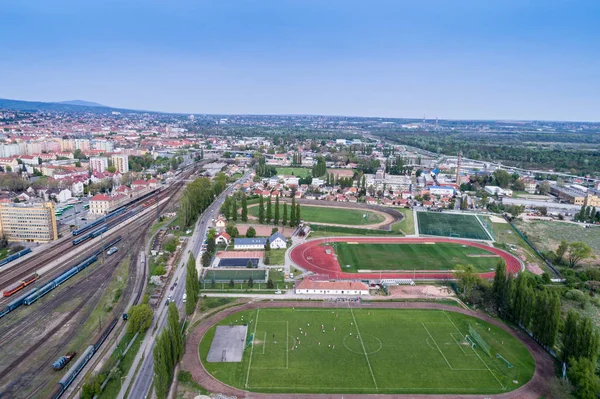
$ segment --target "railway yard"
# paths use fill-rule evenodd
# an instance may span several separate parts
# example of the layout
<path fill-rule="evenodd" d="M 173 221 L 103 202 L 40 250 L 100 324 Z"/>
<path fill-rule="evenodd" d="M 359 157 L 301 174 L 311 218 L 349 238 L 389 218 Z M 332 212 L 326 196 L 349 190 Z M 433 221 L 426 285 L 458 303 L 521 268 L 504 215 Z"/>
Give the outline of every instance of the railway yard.
<path fill-rule="evenodd" d="M 0 290 L 11 296 L 0 297 L 0 387 L 0 397 L 20 398 L 37 397 L 55 397 L 59 380 L 65 376 L 65 369 L 56 372 L 52 367 L 53 362 L 69 352 L 83 354 L 86 349 L 103 342 L 114 326 L 120 324 L 121 316 L 132 299 L 139 301 L 146 278 L 146 268 L 138 268 L 138 256 L 145 243 L 149 229 L 156 222 L 157 216 L 174 206 L 178 200 L 185 182 L 195 171 L 189 168 L 167 189 L 155 192 L 127 206 L 125 210 L 97 230 L 93 227 L 82 233 L 99 232 L 76 246 L 73 241 L 82 235 L 64 237 L 43 251 L 39 251 L 20 261 L 15 261 L 0 270 Z M 110 308 L 99 309 L 101 298 L 111 294 L 108 289 L 112 281 L 121 279 L 124 274 L 126 279 L 118 293 L 113 295 Z M 109 256 L 107 252 L 114 244 L 120 249 Z M 31 283 L 19 289 L 19 284 L 24 280 Z M 47 291 L 45 286 L 61 286 Z M 85 265 L 78 270 L 73 270 L 75 266 Z"/>

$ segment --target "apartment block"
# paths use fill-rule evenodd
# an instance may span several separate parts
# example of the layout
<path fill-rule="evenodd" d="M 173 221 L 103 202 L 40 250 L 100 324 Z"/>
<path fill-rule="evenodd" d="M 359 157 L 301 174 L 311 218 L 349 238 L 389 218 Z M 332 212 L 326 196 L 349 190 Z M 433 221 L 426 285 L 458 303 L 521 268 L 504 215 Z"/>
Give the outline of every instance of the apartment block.
<path fill-rule="evenodd" d="M 128 162 L 128 155 L 122 155 L 114 154 L 116 155 L 112 155 L 111 159 L 113 166 L 115 166 L 116 170 L 120 172 L 121 173 L 126 173 L 129 171 Z"/>
<path fill-rule="evenodd" d="M 52 202 L 38 203 L 31 204 L 23 203 L 8 203 L 0 203 L 0 233 L 10 242 L 31 242 L 46 243 L 57 239 L 58 237 L 56 220 L 54 206 Z"/>

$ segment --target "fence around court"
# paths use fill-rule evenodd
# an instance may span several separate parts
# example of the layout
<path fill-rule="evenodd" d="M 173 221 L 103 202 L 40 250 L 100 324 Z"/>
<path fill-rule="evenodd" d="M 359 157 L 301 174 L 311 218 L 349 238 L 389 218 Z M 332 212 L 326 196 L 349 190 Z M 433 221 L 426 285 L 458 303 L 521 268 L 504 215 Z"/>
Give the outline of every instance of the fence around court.
<path fill-rule="evenodd" d="M 266 270 L 246 269 L 228 269 L 226 270 L 207 270 L 203 278 L 203 282 L 209 282 L 213 280 L 216 282 L 228 282 L 232 280 L 237 283 L 241 283 L 248 280 L 251 276 L 255 282 L 265 282 L 267 278 L 267 274 Z"/>

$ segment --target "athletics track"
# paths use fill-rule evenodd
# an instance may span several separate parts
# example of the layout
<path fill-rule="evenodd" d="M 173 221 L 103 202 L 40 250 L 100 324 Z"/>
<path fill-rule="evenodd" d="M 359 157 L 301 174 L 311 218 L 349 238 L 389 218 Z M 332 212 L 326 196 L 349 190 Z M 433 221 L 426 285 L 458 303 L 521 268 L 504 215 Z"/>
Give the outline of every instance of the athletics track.
<path fill-rule="evenodd" d="M 507 272 L 514 274 L 522 271 L 522 265 L 519 259 L 509 253 L 494 247 L 476 242 L 458 239 L 442 238 L 415 238 L 393 237 L 335 237 L 311 240 L 292 248 L 289 255 L 292 262 L 301 268 L 332 279 L 443 279 L 454 279 L 452 271 L 443 271 L 392 273 L 388 272 L 360 273 L 343 273 L 333 248 L 327 244 L 333 242 L 348 242 L 382 244 L 395 243 L 399 244 L 445 243 L 455 243 L 484 249 L 501 257 L 505 261 Z M 483 278 L 494 278 L 494 271 L 479 274 Z"/>

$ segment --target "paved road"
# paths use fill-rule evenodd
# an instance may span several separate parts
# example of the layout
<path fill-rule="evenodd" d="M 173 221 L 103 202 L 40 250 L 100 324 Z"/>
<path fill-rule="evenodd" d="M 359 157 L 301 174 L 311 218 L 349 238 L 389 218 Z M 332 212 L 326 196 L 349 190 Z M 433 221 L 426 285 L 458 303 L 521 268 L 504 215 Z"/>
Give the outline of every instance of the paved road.
<path fill-rule="evenodd" d="M 184 249 L 183 254 L 172 279 L 171 284 L 177 282 L 178 284 L 170 294 L 178 307 L 180 315 L 183 315 L 185 311 L 182 300 L 185 292 L 185 267 L 181 267 L 187 263 L 188 255 L 191 252 L 196 259 L 202 244 L 205 239 L 209 224 L 218 214 L 220 208 L 226 196 L 232 193 L 236 185 L 245 182 L 249 175 L 249 173 L 230 186 L 210 205 L 197 222 L 192 237 L 188 240 Z M 144 354 L 139 372 L 134 377 L 128 397 L 134 399 L 142 399 L 147 397 L 152 384 L 153 374 L 153 349 L 156 337 L 161 333 L 163 328 L 166 323 L 167 307 L 161 306 L 153 324 L 149 330 L 143 343 L 138 355 Z M 123 386 L 119 397 L 124 397 L 124 393 L 129 385 L 127 381 Z M 129 373 L 133 373 L 137 366 L 137 362 L 134 362 Z M 152 333 L 155 329 L 156 333 Z"/>

